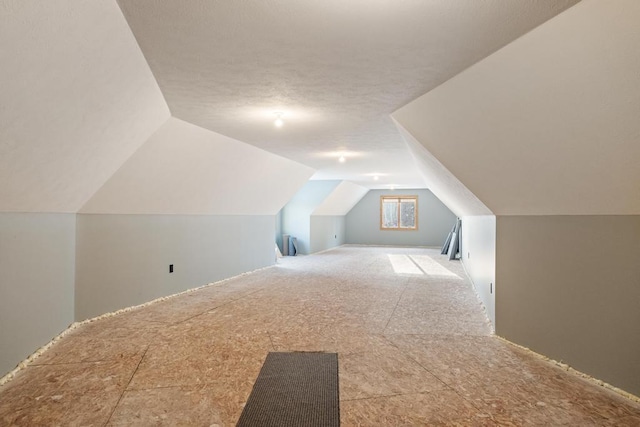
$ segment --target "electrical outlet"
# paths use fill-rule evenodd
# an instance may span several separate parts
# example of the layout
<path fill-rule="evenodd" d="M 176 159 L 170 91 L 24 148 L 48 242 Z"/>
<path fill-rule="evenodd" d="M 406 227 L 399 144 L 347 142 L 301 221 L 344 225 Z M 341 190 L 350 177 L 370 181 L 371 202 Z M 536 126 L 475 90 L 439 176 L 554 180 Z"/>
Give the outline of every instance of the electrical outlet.
<path fill-rule="evenodd" d="M 175 265 L 171 264 L 169 266 L 169 273 L 173 273 L 174 271 L 174 266 Z"/>

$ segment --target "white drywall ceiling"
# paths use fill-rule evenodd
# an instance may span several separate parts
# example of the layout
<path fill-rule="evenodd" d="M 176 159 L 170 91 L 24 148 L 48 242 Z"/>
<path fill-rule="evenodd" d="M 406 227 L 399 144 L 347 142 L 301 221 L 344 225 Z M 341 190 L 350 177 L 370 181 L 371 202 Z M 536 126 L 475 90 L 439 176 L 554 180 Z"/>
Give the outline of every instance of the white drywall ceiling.
<path fill-rule="evenodd" d="M 317 172 L 313 178 L 346 180 L 371 188 L 406 187 L 411 188 L 424 187 L 424 182 L 389 114 L 401 106 L 430 90 L 573 4 L 577 0 L 476 0 L 408 1 L 386 0 L 269 1 L 149 0 L 119 0 L 121 7 L 150 65 L 174 116 L 313 167 Z M 284 111 L 285 126 L 277 130 L 273 125 L 275 111 Z M 348 160 L 344 163 L 336 162 L 341 154 Z"/>
<path fill-rule="evenodd" d="M 113 1 L 80 1 L 68 0 L 46 1 L 15 1 L 1 0 L 0 8 L 0 211 L 29 212 L 76 212 L 120 166 L 170 115 L 168 107 L 133 35 L 117 4 Z"/>
<path fill-rule="evenodd" d="M 313 210 L 312 215 L 334 215 L 339 216 L 346 215 L 362 198 L 370 190 L 365 187 L 350 182 L 342 181 L 322 202 L 322 203 Z"/>
<path fill-rule="evenodd" d="M 113 176 L 82 209 L 81 213 L 177 214 L 258 215 L 275 215 L 285 204 L 308 180 L 314 171 L 310 168 L 249 145 L 215 133 L 175 118 L 170 118 Z"/>
<path fill-rule="evenodd" d="M 604 1 L 586 0 L 547 22 L 454 78 L 396 112 L 393 116 L 401 125 L 497 215 L 558 214 L 640 214 L 640 22 L 640 2 L 633 0 Z"/>

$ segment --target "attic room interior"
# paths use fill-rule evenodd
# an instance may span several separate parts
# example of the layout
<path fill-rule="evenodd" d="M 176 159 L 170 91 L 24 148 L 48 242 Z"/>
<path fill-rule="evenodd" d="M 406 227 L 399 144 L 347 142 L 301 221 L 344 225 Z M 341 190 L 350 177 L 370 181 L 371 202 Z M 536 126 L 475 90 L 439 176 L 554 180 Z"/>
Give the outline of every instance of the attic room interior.
<path fill-rule="evenodd" d="M 71 0 L 0 0 L 0 411 L 0 425 L 625 425 L 640 426 L 640 21 L 640 2 L 633 0 L 351 0 L 347 1 Z M 300 394 L 261 393 L 261 379 L 272 361 L 288 355 L 324 360 L 332 380 L 310 385 L 309 394 L 328 386 L 330 397 L 296 400 Z M 459 258 L 451 260 L 440 248 L 459 219 Z M 326 411 L 312 420 L 281 422 L 309 409 Z M 291 247 L 284 237 L 296 240 L 297 256 L 278 256 Z"/>

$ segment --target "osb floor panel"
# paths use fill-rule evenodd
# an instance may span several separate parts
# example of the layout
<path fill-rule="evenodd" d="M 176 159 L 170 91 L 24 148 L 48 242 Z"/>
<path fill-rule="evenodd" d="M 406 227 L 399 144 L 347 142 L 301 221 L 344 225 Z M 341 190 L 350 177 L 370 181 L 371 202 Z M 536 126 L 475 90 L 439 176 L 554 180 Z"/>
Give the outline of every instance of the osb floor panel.
<path fill-rule="evenodd" d="M 450 262 L 435 249 L 352 247 L 347 246 L 317 255 L 282 259 L 277 266 L 224 282 L 145 307 L 80 326 L 50 348 L 0 390 L 0 425 L 99 425 L 104 426 L 169 425 L 235 426 L 268 351 L 338 351 L 342 426 L 402 426 L 431 425 L 490 426 L 640 426 L 639 405 L 492 336 L 486 316 L 458 262 Z"/>

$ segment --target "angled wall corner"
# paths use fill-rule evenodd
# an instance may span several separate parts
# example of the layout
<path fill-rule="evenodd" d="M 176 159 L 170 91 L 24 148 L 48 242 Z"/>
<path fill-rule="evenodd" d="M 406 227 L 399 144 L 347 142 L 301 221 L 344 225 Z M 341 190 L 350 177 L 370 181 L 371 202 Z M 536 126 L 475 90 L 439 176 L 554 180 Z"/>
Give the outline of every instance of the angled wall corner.
<path fill-rule="evenodd" d="M 175 118 L 170 118 L 111 178 L 81 209 L 80 213 L 127 214 L 225 215 L 275 215 L 313 173 L 313 169 Z"/>
<path fill-rule="evenodd" d="M 394 121 L 403 137 L 428 188 L 453 212 L 459 217 L 477 215 L 492 215 L 491 210 L 480 200 L 427 149 L 425 144 L 418 140 L 405 127 L 405 123 L 411 127 L 415 127 L 414 119 L 420 120 L 421 115 L 419 111 L 414 111 L 413 104 L 409 104 L 393 115 Z"/>
<path fill-rule="evenodd" d="M 637 395 L 640 389 L 637 361 L 640 345 L 632 328 L 638 324 L 638 314 L 629 301 L 638 301 L 637 270 L 640 206 L 640 153 L 638 112 L 640 108 L 640 57 L 636 54 L 640 43 L 640 3 L 633 0 L 610 2 L 583 0 L 394 113 L 393 117 L 417 142 L 486 205 L 496 217 L 463 216 L 463 236 L 485 239 L 488 262 L 495 265 L 496 333 Z M 478 256 L 477 250 L 471 249 L 471 261 Z"/>
<path fill-rule="evenodd" d="M 462 230 L 461 259 L 478 295 L 484 306 L 490 321 L 495 328 L 495 246 L 496 236 L 495 217 L 489 208 L 454 175 L 419 141 L 404 127 L 405 123 L 412 128 L 417 127 L 422 122 L 421 117 L 420 107 L 410 103 L 394 114 L 394 120 L 404 139 L 415 161 L 418 168 L 430 190 L 453 212 L 462 219 Z"/>
<path fill-rule="evenodd" d="M 298 245 L 298 251 L 302 254 L 308 254 L 312 253 L 311 239 L 311 216 L 313 211 L 340 185 L 341 181 L 337 180 L 311 180 L 306 183 L 291 199 L 282 210 L 282 229 L 283 233 L 288 234 L 297 239 Z"/>
<path fill-rule="evenodd" d="M 636 54 L 640 41 L 640 2 L 629 0 L 610 2 L 584 0 L 395 112 L 392 117 L 496 215 L 640 215 L 640 169 L 637 164 L 640 157 L 640 122 L 636 119 L 640 106 L 640 56 Z"/>
<path fill-rule="evenodd" d="M 3 107 L 0 114 L 0 212 L 56 212 L 75 213 L 171 114 L 155 79 L 125 19 L 115 1 L 80 2 L 64 0 L 53 2 L 17 2 L 13 5 L 0 6 L 0 88 Z"/>
<path fill-rule="evenodd" d="M 135 152 L 82 209 L 77 216 L 77 240 L 75 306 L 77 320 L 81 320 L 226 278 L 273 264 L 277 213 L 286 202 L 313 174 L 313 169 L 175 118 L 170 118 L 139 150 Z M 170 272 L 170 264 L 176 269 Z"/>
<path fill-rule="evenodd" d="M 0 287 L 0 324 L 13 326 L 0 331 L 0 376 L 68 327 L 74 319 L 77 242 L 76 212 L 170 116 L 166 102 L 148 65 L 116 2 L 112 1 L 81 2 L 62 0 L 54 2 L 4 2 L 0 3 L 0 125 Z"/>
<path fill-rule="evenodd" d="M 365 195 L 370 190 L 362 186 L 346 181 L 342 181 L 334 189 L 311 213 L 313 215 L 320 215 L 343 216 L 347 214 Z"/>
<path fill-rule="evenodd" d="M 346 214 L 368 193 L 369 189 L 351 182 L 343 181 L 311 212 L 310 223 L 310 253 L 320 252 L 346 243 Z"/>
<path fill-rule="evenodd" d="M 341 245 L 346 242 L 345 216 L 369 190 L 364 187 L 347 181 L 331 180 L 310 180 L 292 198 L 282 210 L 282 232 L 297 238 L 299 253 L 308 254 L 317 252 Z"/>

